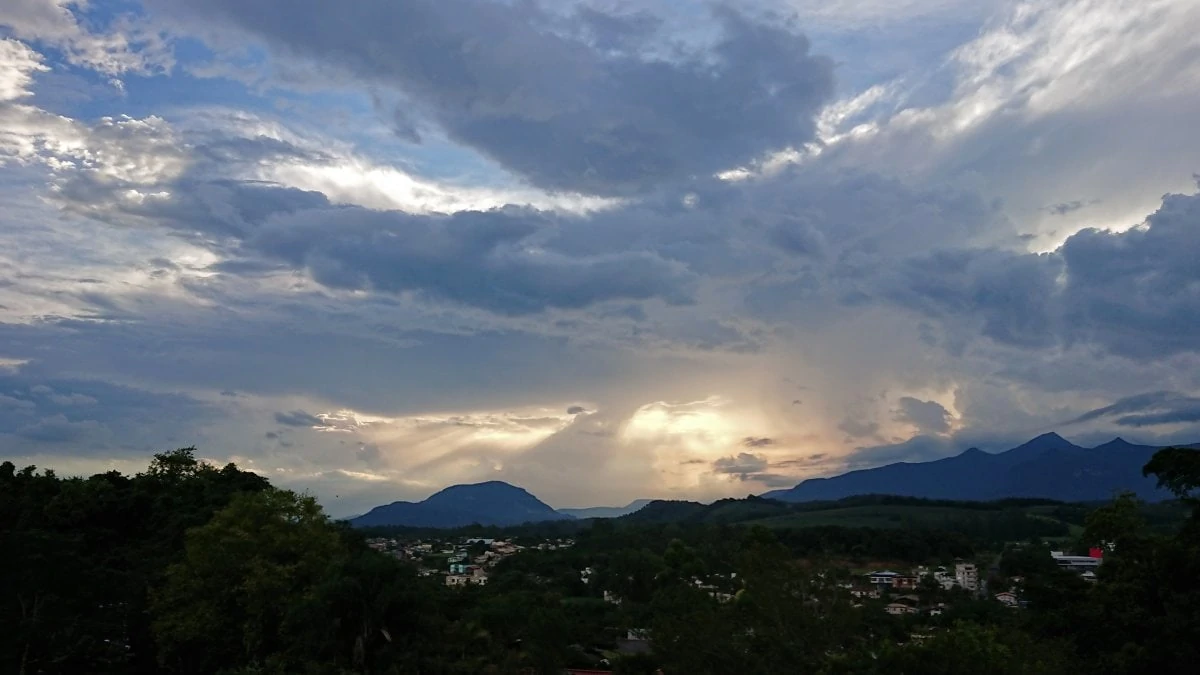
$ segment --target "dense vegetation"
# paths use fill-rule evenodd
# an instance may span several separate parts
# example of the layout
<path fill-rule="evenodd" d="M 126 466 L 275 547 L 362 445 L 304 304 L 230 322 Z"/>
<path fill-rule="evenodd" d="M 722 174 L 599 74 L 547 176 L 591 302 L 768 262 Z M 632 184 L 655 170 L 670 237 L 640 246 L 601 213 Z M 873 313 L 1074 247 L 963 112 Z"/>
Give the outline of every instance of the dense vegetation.
<path fill-rule="evenodd" d="M 415 567 L 366 547 L 365 533 L 328 520 L 313 499 L 277 489 L 255 474 L 199 463 L 189 449 L 156 456 L 145 473 L 61 479 L 51 471 L 0 466 L 0 673 L 459 673 L 560 672 L 565 667 L 605 667 L 620 673 L 945 673 L 1047 673 L 1079 668 L 1098 673 L 1191 672 L 1200 652 L 1200 502 L 1191 497 L 1200 485 L 1200 451 L 1167 449 L 1145 467 L 1181 500 L 1149 512 L 1129 494 L 1099 507 L 1027 499 L 986 505 L 871 497 L 843 503 L 779 506 L 767 500 L 730 500 L 698 509 L 677 503 L 635 518 L 528 526 L 503 532 L 527 544 L 570 536 L 574 545 L 519 553 L 499 563 L 485 587 L 447 588 L 439 575 L 421 577 Z M 1027 608 L 1008 610 L 990 598 L 923 584 L 912 595 L 921 605 L 947 607 L 941 616 L 889 616 L 880 600 L 851 600 L 846 587 L 866 566 L 951 563 L 956 557 L 979 560 L 995 589 L 1019 583 Z M 1041 539 L 1111 545 L 1094 585 L 1056 567 Z M 849 510 L 868 523 L 884 514 L 885 526 L 861 528 L 803 517 Z M 623 638 L 633 629 L 646 629 L 653 652 L 623 649 Z M 495 532 L 484 527 L 438 537 Z M 622 602 L 605 602 L 604 590 Z"/>

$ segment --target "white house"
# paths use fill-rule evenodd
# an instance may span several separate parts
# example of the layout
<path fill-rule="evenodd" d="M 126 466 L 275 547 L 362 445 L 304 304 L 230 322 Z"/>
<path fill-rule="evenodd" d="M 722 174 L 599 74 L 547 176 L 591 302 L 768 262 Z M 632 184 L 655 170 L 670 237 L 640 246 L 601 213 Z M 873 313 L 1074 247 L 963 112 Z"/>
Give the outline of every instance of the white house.
<path fill-rule="evenodd" d="M 957 563 L 955 567 L 955 580 L 958 585 L 970 591 L 974 591 L 978 590 L 978 571 L 975 565 L 970 563 Z"/>
<path fill-rule="evenodd" d="M 1016 607 L 1019 605 L 1019 601 L 1016 595 L 1011 592 L 1006 591 L 997 594 L 994 596 L 996 600 L 1008 607 Z"/>
<path fill-rule="evenodd" d="M 867 575 L 870 583 L 875 585 L 886 586 L 891 586 L 894 578 L 900 576 L 897 572 L 884 570 L 886 571 L 880 571 L 872 572 Z"/>

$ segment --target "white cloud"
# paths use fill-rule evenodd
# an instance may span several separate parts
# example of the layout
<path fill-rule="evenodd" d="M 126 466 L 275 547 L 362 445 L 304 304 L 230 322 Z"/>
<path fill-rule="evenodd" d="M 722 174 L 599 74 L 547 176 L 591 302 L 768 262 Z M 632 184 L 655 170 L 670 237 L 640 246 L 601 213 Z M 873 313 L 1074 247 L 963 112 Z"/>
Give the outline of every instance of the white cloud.
<path fill-rule="evenodd" d="M 9 101 L 28 96 L 32 93 L 29 88 L 35 73 L 47 71 L 48 67 L 43 64 L 41 55 L 19 41 L 11 39 L 2 39 L 0 43 L 0 102 Z"/>
<path fill-rule="evenodd" d="M 104 32 L 93 32 L 81 23 L 77 14 L 85 14 L 89 8 L 88 0 L 6 0 L 0 6 L 0 26 L 7 26 L 18 39 L 43 43 L 62 51 L 68 62 L 114 77 L 127 72 L 143 74 L 168 71 L 174 63 L 164 36 L 137 20 L 129 17 L 117 17 Z"/>

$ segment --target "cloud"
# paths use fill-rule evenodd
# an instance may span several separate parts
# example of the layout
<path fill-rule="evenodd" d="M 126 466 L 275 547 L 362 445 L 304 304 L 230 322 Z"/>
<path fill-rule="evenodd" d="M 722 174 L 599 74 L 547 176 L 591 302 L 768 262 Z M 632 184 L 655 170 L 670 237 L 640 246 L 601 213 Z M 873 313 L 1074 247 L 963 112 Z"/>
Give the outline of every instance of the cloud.
<path fill-rule="evenodd" d="M 132 15 L 112 16 L 105 20 L 85 16 L 91 8 L 88 3 L 75 0 L 6 0 L 0 7 L 0 26 L 5 26 L 19 39 L 46 44 L 60 51 L 67 62 L 111 76 L 127 73 L 150 74 L 168 72 L 175 61 L 165 37 Z M 94 28 L 101 23 L 106 24 L 103 28 Z"/>
<path fill-rule="evenodd" d="M 202 442 L 205 436 L 203 429 L 217 418 L 215 409 L 203 402 L 171 391 L 156 391 L 93 379 L 62 376 L 40 361 L 31 361 L 14 373 L 0 372 L 0 391 L 9 392 L 0 396 L 0 436 L 8 454 L 16 456 L 35 456 L 42 453 L 75 455 L 82 458 L 145 455 L 177 442 L 188 445 Z M 13 346 L 19 348 L 19 342 L 9 341 Z"/>
<path fill-rule="evenodd" d="M 1151 360 L 1200 349 L 1200 271 L 1189 253 L 1200 246 L 1200 194 L 1164 196 L 1161 207 L 1141 225 L 1122 231 L 1086 229 L 1066 239 L 1060 248 L 1048 254 L 1025 254 L 993 249 L 943 251 L 901 263 L 899 277 L 888 280 L 889 294 L 896 301 L 947 322 L 971 322 L 987 337 L 1003 343 L 1035 349 L 1085 342 L 1132 359 Z"/>
<path fill-rule="evenodd" d="M 43 64 L 41 55 L 22 43 L 12 39 L 1 39 L 0 44 L 0 102 L 15 100 L 31 95 L 30 86 L 36 73 L 48 71 L 48 67 Z"/>
<path fill-rule="evenodd" d="M 765 457 L 761 455 L 748 453 L 740 453 L 734 456 L 719 458 L 712 463 L 712 470 L 716 473 L 733 475 L 737 476 L 742 480 L 748 480 L 751 474 L 757 474 L 767 470 L 769 463 Z"/>
<path fill-rule="evenodd" d="M 1074 201 L 1058 203 L 1046 207 L 1047 211 L 1056 215 L 1065 215 L 1083 208 L 1084 204 L 1082 201 L 1074 200 Z"/>
<path fill-rule="evenodd" d="M 575 415 L 587 412 L 587 408 L 577 405 L 569 406 L 566 411 L 568 415 Z"/>
<path fill-rule="evenodd" d="M 839 423 L 838 429 L 844 432 L 852 438 L 859 438 L 871 436 L 875 436 L 879 432 L 880 428 L 879 424 L 874 422 L 869 422 L 848 418 Z"/>
<path fill-rule="evenodd" d="M 1169 391 L 1159 391 L 1140 394 L 1122 398 L 1112 404 L 1089 411 L 1065 423 L 1069 425 L 1078 424 L 1106 418 L 1113 418 L 1115 424 L 1126 427 L 1142 427 L 1195 422 L 1200 421 L 1200 398 Z"/>
<path fill-rule="evenodd" d="M 305 59 L 373 86 L 388 87 L 402 94 L 456 142 L 474 148 L 541 187 L 610 195 L 641 192 L 663 183 L 712 174 L 770 150 L 806 143 L 814 136 L 814 115 L 833 92 L 832 61 L 810 55 L 808 41 L 787 22 L 762 23 L 721 5 L 712 12 L 719 35 L 704 52 L 661 52 L 653 21 L 604 16 L 597 9 L 566 17 L 554 17 L 532 3 L 509 4 L 472 0 L 368 0 L 340 8 L 337 23 L 326 21 L 326 7 L 318 1 L 226 0 L 199 3 L 159 0 L 150 4 L 188 22 L 208 20 L 215 31 L 241 30 L 266 43 L 279 59 Z"/>
<path fill-rule="evenodd" d="M 487 212 L 465 212 L 443 217 L 418 217 L 396 212 L 384 213 L 346 207 L 336 210 L 308 210 L 274 218 L 247 242 L 250 247 L 295 266 L 306 268 L 316 281 L 333 288 L 399 292 L 411 291 L 508 314 L 536 313 L 549 308 L 580 308 L 611 300 L 644 300 L 658 297 L 673 305 L 691 303 L 693 276 L 685 269 L 651 254 L 635 252 L 580 258 L 532 248 L 530 238 L 551 224 L 542 214 L 515 209 Z"/>
<path fill-rule="evenodd" d="M 940 404 L 935 401 L 924 401 L 911 397 L 901 397 L 898 402 L 899 407 L 895 411 L 895 419 L 901 422 L 914 425 L 921 433 L 944 433 L 949 431 L 952 417 L 949 412 Z"/>
<path fill-rule="evenodd" d="M 255 162 L 273 161 L 280 156 L 305 156 L 306 151 L 290 143 L 235 143 L 239 138 L 217 137 L 183 155 L 183 144 L 161 120 L 109 120 L 86 132 L 97 143 L 118 132 L 127 161 L 98 171 L 64 171 L 52 196 L 64 209 L 124 227 L 154 225 L 184 235 L 225 258 L 213 266 L 222 272 L 259 275 L 284 265 L 307 271 L 317 282 L 334 289 L 413 294 L 434 301 L 450 301 L 509 315 L 537 313 L 550 308 L 577 309 L 611 301 L 660 299 L 673 305 L 693 302 L 697 278 L 685 266 L 647 251 L 630 250 L 592 254 L 568 254 L 545 246 L 565 221 L 554 214 L 521 207 L 439 214 L 418 214 L 333 205 L 324 194 L 255 181 L 205 177 L 220 170 L 206 158 L 220 145 L 226 173 Z"/>
<path fill-rule="evenodd" d="M 16 431 L 16 435 L 24 439 L 42 443 L 61 444 L 78 441 L 85 438 L 94 443 L 104 438 L 107 430 L 96 420 L 71 421 L 64 414 L 57 414 L 49 417 L 43 418 L 32 424 L 22 427 Z"/>
<path fill-rule="evenodd" d="M 756 437 L 751 436 L 743 438 L 742 445 L 749 448 L 766 447 L 774 444 L 775 443 L 774 439 L 766 437 Z"/>
<path fill-rule="evenodd" d="M 296 427 L 314 427 L 325 426 L 325 422 L 319 418 L 302 410 L 296 410 L 289 412 L 276 412 L 273 417 L 277 423 L 285 426 Z"/>

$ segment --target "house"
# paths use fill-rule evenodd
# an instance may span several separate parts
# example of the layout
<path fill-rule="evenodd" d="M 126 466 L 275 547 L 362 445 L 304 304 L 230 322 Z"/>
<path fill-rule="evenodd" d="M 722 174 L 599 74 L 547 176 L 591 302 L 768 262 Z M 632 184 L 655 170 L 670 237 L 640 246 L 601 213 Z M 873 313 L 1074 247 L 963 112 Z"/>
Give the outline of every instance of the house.
<path fill-rule="evenodd" d="M 917 588 L 920 579 L 916 576 L 902 575 L 897 575 L 891 579 L 892 588 L 903 590 L 912 590 Z"/>
<path fill-rule="evenodd" d="M 463 574 L 448 574 L 445 579 L 445 586 L 461 587 L 467 585 L 470 581 L 471 577 Z"/>
<path fill-rule="evenodd" d="M 469 545 L 474 544 L 481 544 L 485 545 L 490 546 L 494 543 L 495 539 L 485 538 L 468 538 L 465 543 Z"/>
<path fill-rule="evenodd" d="M 906 604 L 897 602 L 895 603 L 890 603 L 885 606 L 885 612 L 892 615 L 903 615 L 916 613 L 917 609 Z"/>
<path fill-rule="evenodd" d="M 860 598 L 864 597 L 877 599 L 881 596 L 881 592 L 878 587 L 870 587 L 872 588 L 853 589 L 849 592 L 853 597 Z"/>
<path fill-rule="evenodd" d="M 892 586 L 892 580 L 900 575 L 896 572 L 884 570 L 886 571 L 880 571 L 872 572 L 867 575 L 869 583 L 880 586 Z"/>
<path fill-rule="evenodd" d="M 1051 551 L 1051 556 L 1060 568 L 1080 573 L 1092 571 L 1099 567 L 1102 561 L 1102 556 L 1076 556 L 1066 555 L 1061 551 Z"/>
<path fill-rule="evenodd" d="M 1015 594 L 1008 591 L 995 594 L 995 599 L 1005 606 L 1015 608 L 1019 606 L 1019 600 Z"/>
<path fill-rule="evenodd" d="M 978 590 L 978 572 L 977 567 L 973 564 L 960 562 L 955 565 L 955 580 L 958 585 L 967 590 L 972 591 Z"/>

